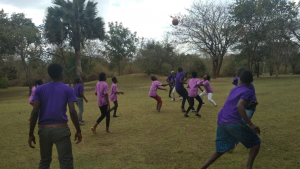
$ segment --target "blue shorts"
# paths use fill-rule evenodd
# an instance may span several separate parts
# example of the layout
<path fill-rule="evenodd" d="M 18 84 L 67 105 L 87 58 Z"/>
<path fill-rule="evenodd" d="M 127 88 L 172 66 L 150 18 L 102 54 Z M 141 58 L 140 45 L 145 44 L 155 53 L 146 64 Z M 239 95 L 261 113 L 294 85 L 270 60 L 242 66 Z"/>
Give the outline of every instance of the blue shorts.
<path fill-rule="evenodd" d="M 237 142 L 241 142 L 246 148 L 250 148 L 257 144 L 261 143 L 260 139 L 257 135 L 245 122 L 242 121 L 237 123 L 228 125 L 218 125 L 217 128 L 216 148 L 216 152 L 223 153 L 224 153 L 230 150 L 234 147 Z"/>

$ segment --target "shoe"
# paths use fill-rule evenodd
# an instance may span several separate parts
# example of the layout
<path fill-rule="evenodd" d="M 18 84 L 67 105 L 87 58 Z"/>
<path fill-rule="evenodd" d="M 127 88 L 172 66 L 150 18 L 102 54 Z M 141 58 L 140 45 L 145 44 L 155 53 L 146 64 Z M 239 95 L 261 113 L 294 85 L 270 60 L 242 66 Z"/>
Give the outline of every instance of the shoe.
<path fill-rule="evenodd" d="M 79 126 L 80 124 L 81 126 L 86 124 L 82 123 L 84 122 L 79 122 Z"/>
<path fill-rule="evenodd" d="M 186 112 L 186 110 L 184 109 L 182 109 L 182 112 Z"/>
<path fill-rule="evenodd" d="M 180 97 L 180 101 L 181 100 L 184 98 Z"/>
<path fill-rule="evenodd" d="M 200 117 L 202 116 L 199 114 L 194 115 Z"/>
<path fill-rule="evenodd" d="M 112 116 L 115 117 L 120 117 L 118 116 Z"/>
<path fill-rule="evenodd" d="M 80 121 L 84 123 L 86 121 L 82 120 Z"/>
<path fill-rule="evenodd" d="M 186 114 L 184 114 L 184 117 L 190 117 Z"/>
<path fill-rule="evenodd" d="M 192 112 L 198 112 L 196 110 L 192 110 Z"/>
<path fill-rule="evenodd" d="M 170 95 L 169 98 L 172 98 Z"/>
<path fill-rule="evenodd" d="M 175 99 L 170 100 L 173 101 L 175 101 Z"/>
<path fill-rule="evenodd" d="M 231 153 L 232 153 L 236 147 L 237 145 L 236 143 L 235 146 L 230 150 L 226 152 Z"/>
<path fill-rule="evenodd" d="M 95 134 L 97 134 L 96 129 L 93 127 L 91 127 L 92 132 Z"/>

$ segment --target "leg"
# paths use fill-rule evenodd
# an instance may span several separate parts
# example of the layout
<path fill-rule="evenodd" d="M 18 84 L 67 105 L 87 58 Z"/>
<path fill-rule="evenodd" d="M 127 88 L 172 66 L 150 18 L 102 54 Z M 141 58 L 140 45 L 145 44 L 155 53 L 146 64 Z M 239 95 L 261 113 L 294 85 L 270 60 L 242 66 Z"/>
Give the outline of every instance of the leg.
<path fill-rule="evenodd" d="M 76 103 L 79 109 L 78 115 L 78 119 L 80 123 L 82 120 L 82 115 L 84 110 L 83 103 L 83 98 L 77 97 L 77 102 Z"/>
<path fill-rule="evenodd" d="M 158 112 L 161 113 L 161 110 L 160 112 L 162 105 L 162 101 L 160 96 L 156 95 L 156 98 L 158 106 Z"/>
<path fill-rule="evenodd" d="M 202 100 L 198 94 L 196 97 L 196 99 L 199 103 L 198 107 L 197 108 L 197 113 L 198 115 L 201 108 L 203 103 L 202 104 Z"/>
<path fill-rule="evenodd" d="M 260 147 L 260 143 L 255 145 L 250 149 L 250 151 L 247 165 L 247 169 L 252 169 L 253 164 L 256 157 L 259 151 Z"/>
<path fill-rule="evenodd" d="M 202 100 L 202 103 L 205 103 L 203 97 L 203 96 L 207 95 L 206 91 L 204 91 L 199 95 Z"/>
<path fill-rule="evenodd" d="M 95 130 L 97 126 L 97 125 L 105 118 L 106 114 L 104 114 L 104 107 L 105 107 L 107 112 L 107 105 L 105 105 L 101 107 L 99 107 L 101 112 L 101 115 L 98 119 L 93 127 Z"/>
<path fill-rule="evenodd" d="M 174 86 L 173 89 L 172 100 L 175 101 L 175 94 L 176 90 Z"/>
<path fill-rule="evenodd" d="M 225 153 L 220 153 L 216 152 L 212 154 L 203 165 L 201 168 L 202 169 L 206 169 L 208 167 L 215 161 Z"/>
<path fill-rule="evenodd" d="M 56 144 L 60 166 L 61 169 L 74 169 L 73 163 L 72 146 L 70 138 L 71 134 L 70 130 L 67 126 L 65 127 L 58 127 L 54 128 L 54 132 L 53 132 L 52 136 L 54 139 L 54 143 Z"/>
<path fill-rule="evenodd" d="M 112 133 L 109 131 L 110 119 L 110 113 L 111 112 L 107 111 L 107 105 L 106 108 L 106 112 L 104 109 L 106 116 L 106 132 L 107 134 Z"/>
<path fill-rule="evenodd" d="M 208 93 L 208 100 L 212 103 L 213 103 L 216 108 L 217 104 L 212 100 L 212 97 L 213 93 Z"/>
<path fill-rule="evenodd" d="M 169 98 L 171 98 L 172 89 L 173 89 L 172 85 L 169 85 L 170 88 L 169 93 Z"/>
<path fill-rule="evenodd" d="M 52 150 L 53 144 L 52 140 L 50 136 L 51 130 L 51 128 L 46 129 L 44 128 L 40 128 L 38 131 L 40 148 L 40 153 L 41 159 L 39 165 L 39 169 L 48 169 L 50 168 L 50 164 L 52 160 Z"/>
<path fill-rule="evenodd" d="M 189 107 L 189 109 L 188 107 L 186 114 L 185 112 L 185 117 L 188 117 L 188 114 L 191 109 L 193 109 L 194 103 L 194 98 L 191 98 L 190 96 L 189 100 L 189 104 L 190 102 Z"/>
<path fill-rule="evenodd" d="M 113 117 L 119 117 L 117 116 L 116 115 L 116 114 L 118 106 L 118 102 L 116 101 L 114 101 L 114 107 L 110 109 L 110 112 L 114 110 L 114 114 Z"/>

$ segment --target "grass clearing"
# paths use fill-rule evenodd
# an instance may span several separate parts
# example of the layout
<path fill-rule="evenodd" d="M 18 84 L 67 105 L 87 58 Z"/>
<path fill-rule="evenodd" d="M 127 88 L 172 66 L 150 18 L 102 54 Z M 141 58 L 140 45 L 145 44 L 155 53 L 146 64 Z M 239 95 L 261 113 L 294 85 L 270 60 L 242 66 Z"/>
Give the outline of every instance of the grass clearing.
<path fill-rule="evenodd" d="M 214 90 L 213 100 L 219 105 L 215 109 L 205 96 L 206 102 L 200 112 L 201 118 L 196 117 L 190 111 L 190 118 L 185 118 L 179 109 L 181 104 L 176 93 L 176 102 L 171 102 L 167 92 L 159 90 L 158 95 L 162 97 L 163 104 L 162 109 L 163 114 L 158 114 L 155 109 L 156 103 L 148 94 L 151 83 L 150 76 L 139 74 L 118 77 L 118 90 L 126 93 L 118 96 L 119 106 L 117 114 L 121 117 L 111 119 L 111 130 L 113 134 L 105 135 L 105 120 L 100 123 L 97 129 L 97 135 L 93 134 L 90 129 L 100 115 L 100 111 L 97 105 L 97 97 L 93 94 L 96 81 L 85 84 L 85 94 L 89 102 L 84 105 L 85 110 L 83 114 L 86 125 L 81 127 L 84 141 L 77 145 L 73 141 L 74 168 L 92 169 L 96 168 L 115 169 L 195 169 L 200 167 L 215 149 L 216 128 L 217 116 L 225 101 L 233 85 L 231 84 L 232 78 L 221 78 L 216 80 L 212 79 L 211 84 Z M 300 151 L 299 142 L 300 138 L 299 113 L 300 89 L 299 91 L 300 76 L 282 76 L 277 79 L 273 77 L 262 77 L 254 79 L 254 83 L 259 104 L 252 121 L 261 128 L 262 145 L 255 163 L 254 168 L 271 169 L 269 168 L 288 169 L 300 168 Z M 40 159 L 37 130 L 35 128 L 35 136 L 37 140 L 36 148 L 32 149 L 28 146 L 29 118 L 32 107 L 28 102 L 28 89 L 24 87 L 19 87 L 0 90 L 0 99 L 1 121 L 0 126 L 3 135 L 0 144 L 0 169 L 18 168 L 23 169 L 37 168 Z M 243 168 L 246 164 L 249 151 L 240 143 L 232 154 L 225 154 L 209 168 L 214 169 L 227 168 L 225 169 Z M 59 168 L 55 145 L 53 151 L 53 159 L 51 165 L 53 169 Z M 72 134 L 71 139 L 73 140 L 75 130 L 73 124 L 69 121 Z M 166 78 L 158 75 L 158 80 L 164 83 Z M 108 78 L 107 82 L 110 88 L 112 82 Z M 186 103 L 186 110 L 189 104 Z"/>

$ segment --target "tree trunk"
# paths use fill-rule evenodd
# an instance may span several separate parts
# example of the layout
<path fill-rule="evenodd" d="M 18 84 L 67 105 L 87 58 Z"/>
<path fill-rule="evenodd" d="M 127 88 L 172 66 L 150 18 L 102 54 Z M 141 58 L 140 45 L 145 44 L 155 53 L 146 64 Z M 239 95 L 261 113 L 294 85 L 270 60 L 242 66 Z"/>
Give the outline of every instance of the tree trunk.
<path fill-rule="evenodd" d="M 118 67 L 119 77 L 120 75 L 120 59 L 118 62 Z"/>
<path fill-rule="evenodd" d="M 222 64 L 223 58 L 225 56 L 221 56 L 220 58 L 220 62 L 218 62 L 217 71 L 217 78 L 219 78 L 220 74 L 220 72 Z"/>
<path fill-rule="evenodd" d="M 217 77 L 217 66 L 213 60 L 213 70 L 212 68 L 213 75 L 213 79 L 216 79 Z"/>
<path fill-rule="evenodd" d="M 260 72 L 259 68 L 260 70 L 259 65 L 259 63 L 255 63 L 255 66 L 257 77 L 259 77 Z"/>
<path fill-rule="evenodd" d="M 275 65 L 277 66 L 275 66 L 276 68 L 275 72 L 276 78 L 278 78 L 279 72 L 279 66 Z"/>
<path fill-rule="evenodd" d="M 295 66 L 292 65 L 292 74 L 295 74 Z"/>
<path fill-rule="evenodd" d="M 287 63 L 285 63 L 285 74 L 287 74 L 287 67 L 288 67 Z"/>
<path fill-rule="evenodd" d="M 75 49 L 75 53 L 76 65 L 76 75 L 79 77 L 83 76 L 82 75 L 82 69 L 81 62 L 81 58 L 80 47 L 79 49 Z"/>

